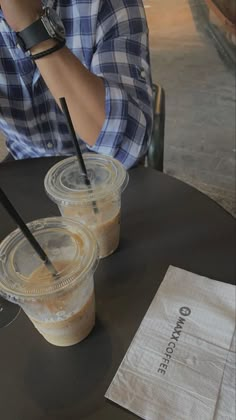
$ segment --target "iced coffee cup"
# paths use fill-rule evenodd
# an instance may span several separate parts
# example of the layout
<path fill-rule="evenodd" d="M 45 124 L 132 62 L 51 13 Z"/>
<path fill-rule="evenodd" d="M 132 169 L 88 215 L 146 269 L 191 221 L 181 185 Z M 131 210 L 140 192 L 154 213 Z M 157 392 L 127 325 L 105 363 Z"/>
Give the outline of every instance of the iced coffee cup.
<path fill-rule="evenodd" d="M 88 336 L 95 323 L 95 304 L 93 275 L 98 263 L 98 246 L 93 234 L 84 226 L 75 221 L 59 217 L 36 220 L 27 225 L 48 256 L 56 270 L 54 276 L 43 263 L 23 235 L 18 229 L 9 235 L 0 245 L 0 294 L 9 301 L 19 304 L 37 329 L 48 342 L 57 346 L 69 346 L 78 343 Z"/>
<path fill-rule="evenodd" d="M 98 241 L 100 258 L 106 257 L 114 252 L 119 245 L 120 229 L 121 194 L 127 185 L 128 181 L 128 176 L 127 172 L 121 163 L 110 157 L 91 153 L 83 155 L 90 183 L 89 187 L 86 183 L 84 175 L 82 174 L 76 157 L 68 158 L 56 164 L 50 169 L 45 178 L 45 188 L 48 195 L 58 206 L 62 216 L 70 217 L 83 223 L 93 232 Z"/>

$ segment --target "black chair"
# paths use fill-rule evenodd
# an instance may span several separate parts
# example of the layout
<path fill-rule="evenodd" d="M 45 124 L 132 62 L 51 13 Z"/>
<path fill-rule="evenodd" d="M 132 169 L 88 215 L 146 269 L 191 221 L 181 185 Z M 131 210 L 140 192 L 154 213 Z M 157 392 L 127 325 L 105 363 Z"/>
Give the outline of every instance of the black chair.
<path fill-rule="evenodd" d="M 153 84 L 153 90 L 154 102 L 153 111 L 154 115 L 153 128 L 149 147 L 146 158 L 146 165 L 162 172 L 163 172 L 164 152 L 164 146 L 165 124 L 165 93 L 163 88 L 159 85 Z"/>

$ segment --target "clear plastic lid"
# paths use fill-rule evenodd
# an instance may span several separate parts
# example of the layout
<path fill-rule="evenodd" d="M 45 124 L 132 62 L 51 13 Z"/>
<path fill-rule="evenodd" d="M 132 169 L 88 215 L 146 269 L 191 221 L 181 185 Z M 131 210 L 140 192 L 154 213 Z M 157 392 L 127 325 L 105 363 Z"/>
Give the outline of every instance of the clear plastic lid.
<path fill-rule="evenodd" d="M 98 262 L 98 246 L 96 240 L 93 235 L 84 225 L 66 218 L 56 217 L 36 220 L 27 225 L 44 250 L 57 271 L 57 275 L 53 276 L 44 265 L 32 247 L 18 228 L 0 243 L 0 292 L 7 298 L 14 301 L 23 301 L 29 298 L 45 297 L 52 294 L 65 291 L 76 283 L 83 281 L 88 273 L 94 271 Z"/>
<path fill-rule="evenodd" d="M 109 200 L 109 194 L 123 191 L 128 183 L 128 174 L 126 170 L 120 162 L 108 156 L 90 153 L 92 154 L 84 154 L 83 156 L 89 179 L 91 184 L 91 188 L 88 187 L 85 182 L 85 178 L 81 171 L 76 157 L 71 157 L 59 162 L 50 169 L 46 175 L 44 183 L 46 191 L 50 198 L 59 205 L 65 206 L 78 204 L 82 205 L 86 205 L 90 202 L 108 198 Z"/>

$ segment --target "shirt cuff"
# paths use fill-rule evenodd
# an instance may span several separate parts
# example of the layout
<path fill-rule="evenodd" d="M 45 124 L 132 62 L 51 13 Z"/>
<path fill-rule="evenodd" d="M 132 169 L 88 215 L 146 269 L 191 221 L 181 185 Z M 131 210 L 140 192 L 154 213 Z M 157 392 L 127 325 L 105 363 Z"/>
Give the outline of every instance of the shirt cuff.
<path fill-rule="evenodd" d="M 122 141 L 123 136 L 126 130 L 127 123 L 128 109 L 128 98 L 127 94 L 124 89 L 120 88 L 118 84 L 112 81 L 104 79 L 105 89 L 105 120 L 103 126 L 97 139 L 93 146 L 87 146 L 88 149 L 92 151 L 97 152 L 108 155 L 114 156 Z"/>

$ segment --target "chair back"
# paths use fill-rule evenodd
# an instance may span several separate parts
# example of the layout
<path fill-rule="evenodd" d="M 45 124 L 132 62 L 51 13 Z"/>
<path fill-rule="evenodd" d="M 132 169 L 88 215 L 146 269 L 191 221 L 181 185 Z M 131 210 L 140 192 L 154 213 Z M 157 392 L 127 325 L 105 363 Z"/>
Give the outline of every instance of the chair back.
<path fill-rule="evenodd" d="M 152 132 L 149 146 L 147 154 L 147 165 L 159 171 L 163 172 L 164 162 L 164 146 L 165 124 L 165 92 L 161 85 L 153 84 L 153 95 L 154 99 L 153 104 L 153 112 L 154 116 L 153 121 L 153 128 Z"/>

